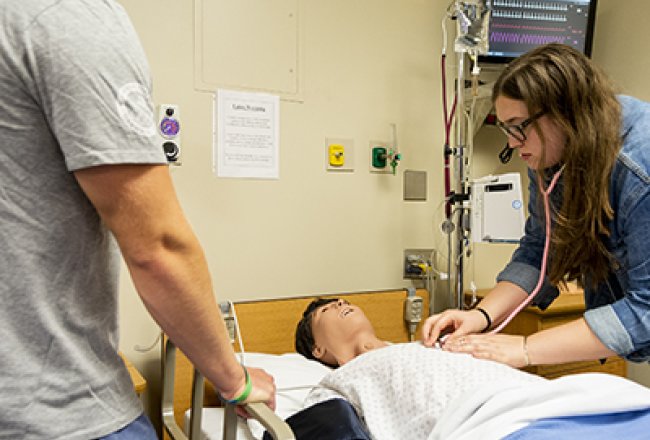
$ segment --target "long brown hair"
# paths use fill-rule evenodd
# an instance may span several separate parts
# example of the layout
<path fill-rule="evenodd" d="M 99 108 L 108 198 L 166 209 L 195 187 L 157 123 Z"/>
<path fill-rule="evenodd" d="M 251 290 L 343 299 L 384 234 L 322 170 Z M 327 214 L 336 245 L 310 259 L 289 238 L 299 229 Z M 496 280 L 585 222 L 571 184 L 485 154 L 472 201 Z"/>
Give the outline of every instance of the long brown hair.
<path fill-rule="evenodd" d="M 602 239 L 609 235 L 608 222 L 613 220 L 614 212 L 609 201 L 610 176 L 622 143 L 620 132 L 621 122 L 621 108 L 609 79 L 585 56 L 571 47 L 559 44 L 549 44 L 538 48 L 516 59 L 505 69 L 496 82 L 493 91 L 493 102 L 499 96 L 524 101 L 531 116 L 541 110 L 556 123 L 566 136 L 566 142 L 561 160 L 564 166 L 563 179 L 563 202 L 559 210 L 554 211 L 557 226 L 553 228 L 548 276 L 552 284 L 574 280 L 582 282 L 584 276 L 591 286 L 606 279 L 613 260 Z M 538 125 L 533 124 L 543 144 L 545 139 Z M 541 175 L 544 171 L 540 168 L 536 171 Z"/>

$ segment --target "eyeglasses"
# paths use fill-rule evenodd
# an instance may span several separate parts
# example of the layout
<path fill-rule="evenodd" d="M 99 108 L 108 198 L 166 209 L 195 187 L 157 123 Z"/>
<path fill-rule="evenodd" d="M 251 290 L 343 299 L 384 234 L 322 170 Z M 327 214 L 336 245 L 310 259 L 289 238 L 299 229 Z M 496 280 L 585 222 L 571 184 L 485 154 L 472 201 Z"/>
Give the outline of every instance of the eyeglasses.
<path fill-rule="evenodd" d="M 496 122 L 497 127 L 501 129 L 501 130 L 505 135 L 513 138 L 520 142 L 524 142 L 527 140 L 527 136 L 525 133 L 525 129 L 536 120 L 545 114 L 545 111 L 540 111 L 531 117 L 525 120 L 521 123 L 516 125 L 507 125 L 500 121 Z"/>

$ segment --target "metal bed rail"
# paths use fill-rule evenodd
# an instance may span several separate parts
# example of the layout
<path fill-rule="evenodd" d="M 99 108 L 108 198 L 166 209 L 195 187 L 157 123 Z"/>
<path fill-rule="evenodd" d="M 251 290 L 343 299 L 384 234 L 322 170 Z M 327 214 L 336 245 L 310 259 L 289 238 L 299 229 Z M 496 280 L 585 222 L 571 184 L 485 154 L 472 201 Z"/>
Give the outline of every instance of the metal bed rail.
<path fill-rule="evenodd" d="M 204 379 L 201 373 L 194 368 L 193 372 L 189 438 L 177 424 L 174 415 L 174 384 L 176 361 L 176 347 L 171 340 L 167 339 L 163 356 L 163 384 L 161 409 L 164 428 L 172 440 L 201 440 L 201 423 L 204 393 Z M 243 405 L 247 412 L 262 424 L 275 440 L 295 440 L 294 434 L 288 425 L 281 419 L 265 403 L 250 403 Z M 236 440 L 237 432 L 237 417 L 234 404 L 225 404 L 225 411 L 223 433 L 223 440 Z"/>

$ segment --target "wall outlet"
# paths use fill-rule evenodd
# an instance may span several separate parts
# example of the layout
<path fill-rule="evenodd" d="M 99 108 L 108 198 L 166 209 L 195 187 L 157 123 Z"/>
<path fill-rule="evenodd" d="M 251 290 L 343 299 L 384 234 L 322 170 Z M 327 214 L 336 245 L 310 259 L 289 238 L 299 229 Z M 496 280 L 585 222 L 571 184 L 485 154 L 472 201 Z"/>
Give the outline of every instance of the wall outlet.
<path fill-rule="evenodd" d="M 431 249 L 406 249 L 404 252 L 403 268 L 404 272 L 403 279 L 425 279 L 433 269 L 435 261 L 435 250 Z"/>
<path fill-rule="evenodd" d="M 354 142 L 352 139 L 332 138 L 325 138 L 325 147 L 326 169 L 329 172 L 354 172 Z"/>
<path fill-rule="evenodd" d="M 385 141 L 370 141 L 369 146 L 369 166 L 370 172 L 380 174 L 387 174 L 391 173 L 389 153 L 391 148 L 390 143 Z"/>

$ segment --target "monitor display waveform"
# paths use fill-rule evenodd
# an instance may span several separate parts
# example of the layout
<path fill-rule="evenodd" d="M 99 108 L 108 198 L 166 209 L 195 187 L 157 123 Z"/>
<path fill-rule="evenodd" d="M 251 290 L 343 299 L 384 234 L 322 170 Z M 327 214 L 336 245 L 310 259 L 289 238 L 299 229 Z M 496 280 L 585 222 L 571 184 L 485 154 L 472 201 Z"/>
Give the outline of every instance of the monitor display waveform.
<path fill-rule="evenodd" d="M 518 30 L 516 31 L 523 30 L 533 31 L 556 32 L 567 32 L 567 28 L 563 27 L 553 27 L 539 26 L 523 25 L 509 24 L 495 23 L 492 27 L 492 29 L 501 29 Z"/>
<path fill-rule="evenodd" d="M 569 7 L 568 2 L 548 1 L 544 1 L 536 0 L 538 1 L 524 0 L 493 0 L 492 4 L 494 8 L 508 8 L 531 9 L 535 9 L 551 11 L 568 11 Z"/>
<path fill-rule="evenodd" d="M 513 19 L 517 19 L 541 21 L 562 22 L 568 21 L 567 15 L 563 14 L 556 14 L 544 12 L 534 12 L 502 10 L 496 10 L 492 12 L 492 17 L 496 19 L 500 18 Z"/>
<path fill-rule="evenodd" d="M 531 45 L 536 46 L 551 43 L 565 43 L 566 37 L 562 35 L 544 35 L 524 34 L 505 32 L 493 32 L 490 36 L 489 43 L 497 43 L 516 44 Z"/>

